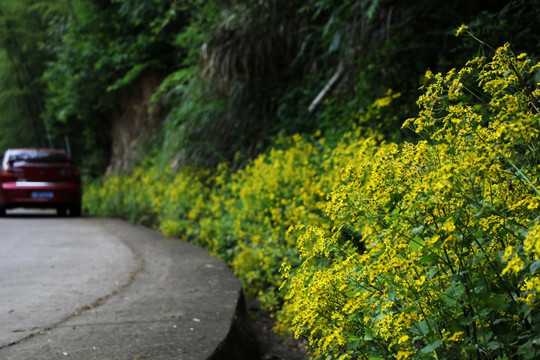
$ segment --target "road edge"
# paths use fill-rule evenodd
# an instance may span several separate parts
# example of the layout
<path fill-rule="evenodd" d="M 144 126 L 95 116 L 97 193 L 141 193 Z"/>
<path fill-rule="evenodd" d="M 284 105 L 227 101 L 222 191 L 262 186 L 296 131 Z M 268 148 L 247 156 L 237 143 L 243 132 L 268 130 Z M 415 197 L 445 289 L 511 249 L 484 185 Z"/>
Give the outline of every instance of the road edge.
<path fill-rule="evenodd" d="M 248 316 L 245 298 L 243 291 L 241 291 L 238 296 L 236 309 L 231 320 L 231 324 L 228 333 L 221 343 L 217 346 L 213 353 L 206 360 L 228 360 L 232 359 L 239 360 L 251 360 L 260 358 L 259 340 Z"/>

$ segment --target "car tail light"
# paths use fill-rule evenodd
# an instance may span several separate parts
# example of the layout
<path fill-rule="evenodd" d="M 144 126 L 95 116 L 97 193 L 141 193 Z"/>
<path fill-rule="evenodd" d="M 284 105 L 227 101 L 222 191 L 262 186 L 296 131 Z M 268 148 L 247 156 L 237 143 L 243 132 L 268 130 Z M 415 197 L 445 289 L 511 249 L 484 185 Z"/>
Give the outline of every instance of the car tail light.
<path fill-rule="evenodd" d="M 11 168 L 4 169 L 3 174 L 5 175 L 24 176 L 25 171 L 21 168 L 17 168 L 9 167 Z"/>
<path fill-rule="evenodd" d="M 24 169 L 9 167 L 11 168 L 4 169 L 2 172 L 2 180 L 3 182 L 10 181 L 15 181 L 19 179 L 24 178 L 25 174 L 25 173 Z"/>
<path fill-rule="evenodd" d="M 74 168 L 69 168 L 71 169 L 64 169 L 60 170 L 60 175 L 63 176 L 75 176 L 75 177 L 80 175 L 79 170 Z"/>

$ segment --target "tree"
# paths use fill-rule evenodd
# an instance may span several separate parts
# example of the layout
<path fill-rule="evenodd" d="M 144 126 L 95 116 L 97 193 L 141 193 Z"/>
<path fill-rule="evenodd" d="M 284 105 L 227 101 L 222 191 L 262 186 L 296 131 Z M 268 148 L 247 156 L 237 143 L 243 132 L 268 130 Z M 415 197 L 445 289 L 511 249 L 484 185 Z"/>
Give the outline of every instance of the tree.
<path fill-rule="evenodd" d="M 0 106 L 2 110 L 0 119 L 3 129 L 3 137 L 0 141 L 0 147 L 27 145 L 44 146 L 50 144 L 46 128 L 41 118 L 43 107 L 43 87 L 40 79 L 45 63 L 44 53 L 37 46 L 42 41 L 45 28 L 41 16 L 34 10 L 30 1 L 15 2 L 0 1 L 0 46 L 3 50 L 2 56 L 4 60 L 0 69 L 2 86 L 0 92 Z"/>
<path fill-rule="evenodd" d="M 73 146 L 79 150 L 78 156 L 91 175 L 96 176 L 101 175 L 108 163 L 111 142 L 109 128 L 115 108 L 119 107 L 122 91 L 147 71 L 170 72 L 170 68 L 178 61 L 178 53 L 171 44 L 178 26 L 182 26 L 182 22 L 170 9 L 170 4 L 157 0 L 135 1 L 102 0 L 92 2 L 88 9 L 78 14 L 77 18 L 70 17 L 62 18 L 50 27 L 50 43 L 46 50 L 56 59 L 48 65 L 43 77 L 48 86 L 44 117 L 48 125 L 56 136 L 64 134 L 73 139 Z"/>

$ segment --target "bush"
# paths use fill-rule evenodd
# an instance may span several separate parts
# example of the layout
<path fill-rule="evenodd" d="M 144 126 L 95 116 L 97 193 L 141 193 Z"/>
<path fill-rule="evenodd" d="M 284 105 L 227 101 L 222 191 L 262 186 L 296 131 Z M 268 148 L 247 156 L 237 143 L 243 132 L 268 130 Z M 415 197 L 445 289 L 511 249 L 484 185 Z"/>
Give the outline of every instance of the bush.
<path fill-rule="evenodd" d="M 93 214 L 103 216 L 116 216 L 125 218 L 133 222 L 155 227 L 158 221 L 158 217 L 163 201 L 165 188 L 169 175 L 156 167 L 150 167 L 146 164 L 137 168 L 129 175 L 119 175 L 113 176 L 102 181 L 94 181 L 86 184 L 83 196 L 83 203 L 86 210 Z"/>
<path fill-rule="evenodd" d="M 418 143 L 388 144 L 358 154 L 356 161 L 344 171 L 344 183 L 332 193 L 327 213 L 340 225 L 329 234 L 316 227 L 308 226 L 298 236 L 298 245 L 304 263 L 296 268 L 286 267 L 288 294 L 280 318 L 280 329 L 292 328 L 297 336 L 307 336 L 316 356 L 321 358 L 426 359 L 532 359 L 538 356 L 540 269 L 538 142 L 539 132 L 538 89 L 527 86 L 539 67 L 531 66 L 525 55 L 514 56 L 507 45 L 498 49 L 492 61 L 481 58 L 474 59 L 459 71 L 453 70 L 446 75 L 426 73 L 428 81 L 419 100 L 420 115 L 405 122 L 426 138 Z M 338 241 L 345 225 L 359 231 L 366 250 Z"/>

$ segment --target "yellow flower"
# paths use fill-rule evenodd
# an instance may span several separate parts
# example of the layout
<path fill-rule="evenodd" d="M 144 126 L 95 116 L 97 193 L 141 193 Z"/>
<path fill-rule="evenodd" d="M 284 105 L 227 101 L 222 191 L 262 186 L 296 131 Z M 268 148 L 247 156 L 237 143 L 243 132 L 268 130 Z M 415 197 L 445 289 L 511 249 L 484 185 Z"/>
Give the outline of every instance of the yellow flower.
<path fill-rule="evenodd" d="M 463 34 L 463 32 L 467 31 L 468 30 L 468 26 L 464 25 L 463 23 L 457 30 L 455 34 L 456 38 L 457 37 Z"/>
<path fill-rule="evenodd" d="M 444 340 L 448 342 L 458 342 L 463 341 L 464 337 L 463 338 L 464 332 L 462 331 L 457 331 L 459 332 L 455 332 L 452 336 L 447 336 L 451 333 L 446 333 L 445 336 Z"/>
<path fill-rule="evenodd" d="M 507 273 L 512 273 L 516 274 L 520 272 L 524 267 L 525 265 L 523 260 L 516 254 L 514 254 L 512 258 L 508 263 L 505 269 L 503 270 L 502 275 L 504 275 Z"/>
<path fill-rule="evenodd" d="M 398 345 L 399 343 L 400 345 L 408 341 L 409 340 L 409 336 L 407 335 L 403 335 L 405 336 L 400 337 L 398 341 Z"/>
<path fill-rule="evenodd" d="M 452 219 L 448 219 L 445 223 L 441 229 L 449 232 L 453 232 L 456 228 L 456 227 Z"/>
<path fill-rule="evenodd" d="M 406 360 L 410 358 L 414 355 L 414 352 L 409 350 L 402 350 L 397 353 L 396 358 L 398 360 Z"/>

